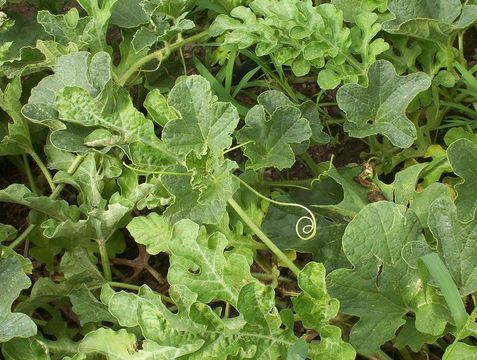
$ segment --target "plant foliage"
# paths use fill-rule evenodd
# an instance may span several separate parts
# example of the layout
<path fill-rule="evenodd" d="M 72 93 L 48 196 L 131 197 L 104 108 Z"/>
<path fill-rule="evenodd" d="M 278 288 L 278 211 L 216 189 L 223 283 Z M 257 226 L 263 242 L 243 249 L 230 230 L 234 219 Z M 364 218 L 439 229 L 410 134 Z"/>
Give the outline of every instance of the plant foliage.
<path fill-rule="evenodd" d="M 300 0 L 75 0 L 0 0 L 0 357 L 8 360 L 167 359 L 347 360 L 358 359 L 476 359 L 477 229 L 477 87 L 474 45 L 477 8 L 475 1 L 343 0 L 322 1 Z"/>

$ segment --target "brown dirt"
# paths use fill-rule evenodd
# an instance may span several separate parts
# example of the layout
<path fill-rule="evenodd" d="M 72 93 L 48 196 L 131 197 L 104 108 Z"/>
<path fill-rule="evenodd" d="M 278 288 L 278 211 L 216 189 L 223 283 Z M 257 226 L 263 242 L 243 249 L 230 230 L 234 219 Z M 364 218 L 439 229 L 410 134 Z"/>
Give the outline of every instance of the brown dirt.
<path fill-rule="evenodd" d="M 23 228 L 26 224 L 26 218 L 30 209 L 24 206 L 11 203 L 4 202 L 0 202 L 0 223 L 9 224 L 13 226 L 18 229 Z M 4 161 L 0 163 L 0 189 L 3 189 L 13 183 L 23 183 L 25 179 L 23 179 L 16 168 L 10 163 L 5 161 Z"/>
<path fill-rule="evenodd" d="M 22 3 L 14 4 L 10 3 L 5 6 L 5 10 L 7 14 L 12 13 L 14 13 L 18 15 L 25 20 L 30 21 L 34 20 L 36 16 L 37 9 L 35 5 Z"/>

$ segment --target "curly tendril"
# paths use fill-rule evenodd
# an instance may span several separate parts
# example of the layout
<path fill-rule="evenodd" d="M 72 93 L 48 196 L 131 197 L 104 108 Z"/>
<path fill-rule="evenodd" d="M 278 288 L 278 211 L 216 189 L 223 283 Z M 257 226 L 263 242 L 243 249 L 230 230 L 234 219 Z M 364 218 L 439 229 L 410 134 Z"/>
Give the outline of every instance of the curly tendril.
<path fill-rule="evenodd" d="M 300 204 L 296 203 L 287 203 L 274 200 L 267 197 L 263 195 L 258 192 L 252 187 L 241 179 L 237 177 L 241 184 L 243 185 L 259 197 L 267 201 L 276 205 L 282 206 L 297 207 L 302 209 L 306 211 L 309 215 L 300 217 L 297 221 L 295 226 L 295 230 L 298 237 L 302 240 L 309 240 L 313 238 L 316 234 L 317 226 L 316 219 L 312 211 L 306 207 Z M 307 224 L 303 224 L 304 221 L 308 222 Z"/>
<path fill-rule="evenodd" d="M 302 240 L 309 240 L 313 238 L 316 234 L 317 226 L 316 219 L 314 215 L 311 210 L 304 206 L 300 204 L 296 203 L 287 203 L 274 200 L 267 197 L 261 194 L 248 184 L 238 177 L 236 177 L 242 185 L 243 185 L 259 197 L 265 200 L 270 203 L 281 206 L 297 207 L 302 209 L 306 211 L 309 215 L 300 217 L 297 221 L 295 227 L 295 231 L 298 237 Z M 179 173 L 181 172 L 154 171 L 148 170 L 144 170 L 136 168 L 123 162 L 123 165 L 132 170 L 139 173 L 146 174 L 171 175 L 172 176 L 192 176 L 193 174 L 189 172 Z M 309 222 L 305 224 L 302 222 Z"/>

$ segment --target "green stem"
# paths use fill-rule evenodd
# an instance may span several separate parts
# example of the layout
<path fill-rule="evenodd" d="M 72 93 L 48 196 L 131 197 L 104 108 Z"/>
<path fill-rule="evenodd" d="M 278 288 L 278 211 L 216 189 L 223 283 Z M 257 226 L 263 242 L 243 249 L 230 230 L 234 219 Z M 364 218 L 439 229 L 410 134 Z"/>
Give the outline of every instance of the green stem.
<path fill-rule="evenodd" d="M 225 306 L 224 314 L 224 318 L 226 319 L 229 318 L 230 314 L 230 304 L 227 302 Z"/>
<path fill-rule="evenodd" d="M 305 180 L 298 180 L 276 181 L 268 181 L 264 180 L 260 182 L 260 185 L 266 187 L 289 187 L 298 188 L 306 190 L 310 190 L 312 179 L 307 179 Z"/>
<path fill-rule="evenodd" d="M 37 325 L 42 327 L 47 325 L 48 323 L 47 321 L 39 319 L 33 318 L 32 317 L 33 322 Z"/>
<path fill-rule="evenodd" d="M 23 154 L 22 157 L 24 164 L 25 172 L 27 176 L 28 181 L 30 185 L 31 191 L 36 194 L 39 194 L 38 190 L 32 174 L 30 164 L 28 160 L 28 158 L 26 154 Z"/>
<path fill-rule="evenodd" d="M 467 66 L 467 62 L 464 55 L 464 31 L 462 31 L 458 33 L 458 43 L 459 55 L 461 64 L 465 67 Z"/>
<path fill-rule="evenodd" d="M 281 206 L 294 207 L 300 208 L 307 212 L 310 216 L 304 216 L 300 217 L 296 223 L 295 228 L 297 236 L 302 240 L 309 240 L 313 238 L 316 234 L 316 230 L 317 226 L 316 219 L 312 211 L 306 207 L 300 204 L 296 203 L 289 203 L 277 201 L 264 196 L 258 192 L 244 181 L 238 177 L 237 178 L 241 184 L 247 188 L 257 196 L 265 200 L 270 203 Z M 307 221 L 310 223 L 301 227 L 300 231 L 300 226 L 303 221 Z"/>
<path fill-rule="evenodd" d="M 300 269 L 284 254 L 252 220 L 247 214 L 234 199 L 229 199 L 228 202 L 230 206 L 234 209 L 244 222 L 262 241 L 277 257 L 284 264 L 296 275 L 300 274 Z"/>
<path fill-rule="evenodd" d="M 112 287 L 127 289 L 135 291 L 139 291 L 140 290 L 140 286 L 125 283 L 110 281 L 108 281 L 108 285 Z M 161 298 L 161 299 L 170 304 L 175 305 L 175 304 L 171 298 L 165 295 L 155 292 L 162 297 Z"/>
<path fill-rule="evenodd" d="M 97 240 L 98 247 L 99 249 L 102 267 L 104 276 L 107 281 L 112 281 L 112 275 L 111 271 L 109 258 L 106 246 L 106 241 L 104 240 Z"/>
<path fill-rule="evenodd" d="M 204 31 L 181 41 L 179 41 L 164 48 L 151 53 L 142 58 L 135 63 L 120 77 L 118 82 L 120 86 L 124 86 L 128 79 L 145 64 L 155 59 L 161 61 L 167 58 L 170 54 L 172 52 L 183 47 L 188 44 L 196 41 L 208 35 L 208 31 Z"/>
<path fill-rule="evenodd" d="M 315 178 L 316 177 L 320 174 L 318 173 L 320 173 L 317 167 L 316 163 L 310 155 L 306 152 L 302 154 L 301 153 L 300 157 L 306 164 L 308 167 L 312 172 Z"/>
<path fill-rule="evenodd" d="M 138 173 L 148 174 L 177 176 L 191 176 L 194 174 L 191 172 L 171 172 L 163 171 L 145 170 L 136 168 L 123 162 L 123 165 L 129 169 L 134 171 Z"/>
<path fill-rule="evenodd" d="M 391 360 L 393 359 L 384 352 L 385 351 L 379 350 L 379 352 L 377 354 L 378 358 L 382 360 Z"/>
<path fill-rule="evenodd" d="M 78 351 L 78 347 L 77 343 L 73 342 L 72 340 L 68 339 L 68 341 L 55 341 L 47 339 L 41 338 L 40 340 L 47 346 L 49 351 L 55 353 L 59 353 L 76 354 Z"/>
<path fill-rule="evenodd" d="M 111 281 L 108 281 L 108 285 L 109 285 L 112 287 L 127 289 L 131 290 L 138 291 L 140 290 L 140 286 L 135 285 L 131 284 L 124 283 Z"/>
<path fill-rule="evenodd" d="M 400 356 L 404 359 L 402 360 L 413 360 L 413 359 L 411 355 L 407 349 L 408 348 L 403 348 L 399 350 L 399 352 Z"/>
<path fill-rule="evenodd" d="M 16 238 L 13 242 L 9 244 L 9 248 L 13 249 L 14 248 L 21 244 L 36 227 L 38 225 L 30 224 L 23 232 L 23 233 Z"/>
<path fill-rule="evenodd" d="M 226 67 L 225 86 L 225 90 L 228 95 L 230 95 L 231 91 L 233 76 L 235 61 L 237 55 L 237 51 L 236 50 L 232 50 L 229 54 L 229 58 Z"/>
<path fill-rule="evenodd" d="M 146 265 L 145 268 L 149 273 L 150 275 L 154 277 L 155 280 L 159 283 L 163 283 L 164 281 L 162 278 L 162 277 L 159 272 L 154 269 L 154 268 L 149 265 Z"/>
<path fill-rule="evenodd" d="M 38 224 L 30 224 L 21 235 L 10 244 L 9 243 L 9 248 L 13 249 L 24 241 L 31 232 L 36 228 Z M 76 171 L 84 159 L 84 155 L 78 155 L 68 169 L 67 173 L 71 175 Z M 59 196 L 65 185 L 66 184 L 59 184 L 50 195 L 49 198 L 54 200 Z"/>
<path fill-rule="evenodd" d="M 252 143 L 256 142 L 254 140 L 250 140 L 244 143 L 240 144 L 239 144 L 224 151 L 222 154 L 225 154 L 230 152 L 247 145 L 251 143 Z"/>
<path fill-rule="evenodd" d="M 53 179 L 49 171 L 46 166 L 41 159 L 36 153 L 36 152 L 33 151 L 29 153 L 29 154 L 38 166 L 43 174 L 48 183 L 50 187 L 52 192 L 54 192 L 57 186 L 54 184 Z"/>

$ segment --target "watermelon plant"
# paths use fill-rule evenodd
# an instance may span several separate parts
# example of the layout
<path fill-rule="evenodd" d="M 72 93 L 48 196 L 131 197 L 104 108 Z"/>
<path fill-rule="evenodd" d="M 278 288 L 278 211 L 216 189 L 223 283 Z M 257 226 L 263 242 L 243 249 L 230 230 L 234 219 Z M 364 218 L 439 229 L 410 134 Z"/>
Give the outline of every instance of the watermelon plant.
<path fill-rule="evenodd" d="M 303 0 L 0 0 L 0 357 L 7 360 L 164 359 L 350 360 L 355 359 L 477 359 L 477 79 L 476 29 L 477 5 L 474 1 L 352 0 L 313 1 Z"/>

